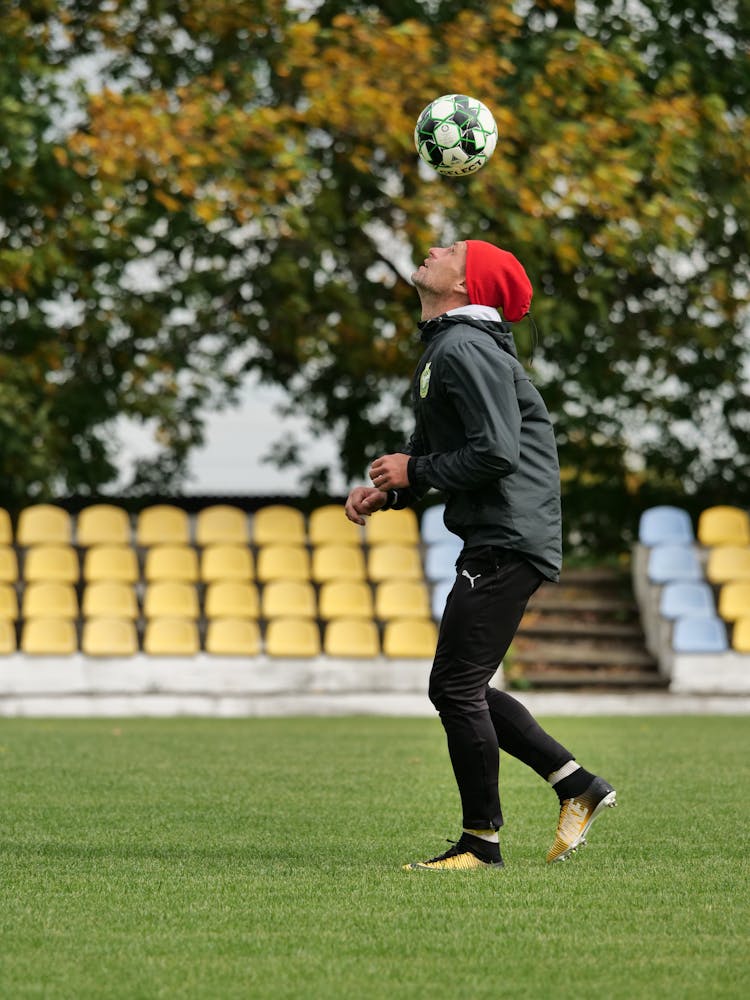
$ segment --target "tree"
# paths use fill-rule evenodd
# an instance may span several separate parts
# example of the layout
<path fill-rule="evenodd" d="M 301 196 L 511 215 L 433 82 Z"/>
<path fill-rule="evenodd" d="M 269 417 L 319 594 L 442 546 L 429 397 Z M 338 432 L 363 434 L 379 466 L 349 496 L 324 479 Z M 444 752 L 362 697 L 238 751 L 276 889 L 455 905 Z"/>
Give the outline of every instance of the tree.
<path fill-rule="evenodd" d="M 105 51 L 104 86 L 89 93 L 81 126 L 54 144 L 61 172 L 86 205 L 86 218 L 66 221 L 66 254 L 86 295 L 80 330 L 95 330 L 100 352 L 131 343 L 146 369 L 125 400 L 149 420 L 157 397 L 164 434 L 174 439 L 174 473 L 198 432 L 200 406 L 251 370 L 288 388 L 290 405 L 307 413 L 312 427 L 338 433 L 346 475 L 359 476 L 374 454 L 399 447 L 410 421 L 400 400 L 419 349 L 414 336 L 415 300 L 407 272 L 433 242 L 484 232 L 524 260 L 537 290 L 532 312 L 543 339 L 533 370 L 555 417 L 564 472 L 567 519 L 578 544 L 608 548 L 620 543 L 639 506 L 678 490 L 703 498 L 749 498 L 747 388 L 740 373 L 747 362 L 748 193 L 746 179 L 750 133 L 746 114 L 748 14 L 745 5 L 670 2 L 585 4 L 554 0 L 528 5 L 522 17 L 508 0 L 487 3 L 375 4 L 325 2 L 308 14 L 290 11 L 281 0 L 260 4 L 225 0 L 99 3 L 49 1 L 43 17 L 68 33 L 64 56 Z M 434 95 L 458 89 L 481 97 L 496 113 L 501 138 L 496 156 L 478 175 L 451 183 L 417 168 L 411 135 L 418 112 Z M 152 291 L 140 291 L 131 284 L 135 259 L 153 275 Z M 529 350 L 528 323 L 516 332 L 523 351 Z M 301 460 L 291 442 L 285 458 Z M 54 299 L 71 287 L 57 284 Z"/>

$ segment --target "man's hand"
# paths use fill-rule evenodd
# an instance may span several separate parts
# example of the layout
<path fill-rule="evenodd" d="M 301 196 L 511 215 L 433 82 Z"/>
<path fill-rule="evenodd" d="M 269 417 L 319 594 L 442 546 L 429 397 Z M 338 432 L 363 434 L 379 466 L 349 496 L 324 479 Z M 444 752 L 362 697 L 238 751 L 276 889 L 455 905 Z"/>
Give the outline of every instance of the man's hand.
<path fill-rule="evenodd" d="M 361 525 L 365 525 L 365 517 L 378 510 L 383 506 L 387 498 L 386 493 L 380 490 L 369 487 L 357 487 L 351 490 L 345 505 L 345 513 L 347 518 L 354 523 Z"/>
<path fill-rule="evenodd" d="M 380 490 L 405 488 L 409 486 L 407 467 L 410 456 L 402 453 L 381 456 L 372 463 L 370 470 L 370 477 L 374 485 Z"/>

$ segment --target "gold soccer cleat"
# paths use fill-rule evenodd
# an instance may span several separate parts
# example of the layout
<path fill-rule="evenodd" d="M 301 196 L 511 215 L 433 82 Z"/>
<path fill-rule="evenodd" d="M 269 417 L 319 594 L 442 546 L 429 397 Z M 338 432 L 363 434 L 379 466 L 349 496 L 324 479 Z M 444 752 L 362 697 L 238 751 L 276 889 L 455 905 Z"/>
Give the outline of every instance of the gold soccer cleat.
<path fill-rule="evenodd" d="M 555 840 L 547 856 L 547 862 L 564 861 L 572 855 L 578 847 L 586 843 L 586 834 L 594 820 L 605 808 L 616 806 L 616 790 L 601 778 L 596 777 L 581 795 L 562 801 Z"/>
<path fill-rule="evenodd" d="M 497 845 L 488 845 L 486 854 L 478 844 L 470 846 L 465 835 L 443 854 L 426 861 L 413 862 L 403 866 L 403 870 L 461 871 L 502 868 L 504 864 Z"/>

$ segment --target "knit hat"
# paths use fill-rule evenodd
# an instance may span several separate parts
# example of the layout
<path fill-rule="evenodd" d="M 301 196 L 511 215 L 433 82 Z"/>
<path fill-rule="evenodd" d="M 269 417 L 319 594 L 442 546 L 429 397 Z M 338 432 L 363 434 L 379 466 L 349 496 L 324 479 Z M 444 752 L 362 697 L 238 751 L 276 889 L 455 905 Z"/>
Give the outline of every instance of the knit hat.
<path fill-rule="evenodd" d="M 530 281 L 522 265 L 514 255 L 487 242 L 479 240 L 467 240 L 466 283 L 470 303 L 498 308 L 507 322 L 515 322 L 521 319 L 529 312 L 533 291 Z"/>

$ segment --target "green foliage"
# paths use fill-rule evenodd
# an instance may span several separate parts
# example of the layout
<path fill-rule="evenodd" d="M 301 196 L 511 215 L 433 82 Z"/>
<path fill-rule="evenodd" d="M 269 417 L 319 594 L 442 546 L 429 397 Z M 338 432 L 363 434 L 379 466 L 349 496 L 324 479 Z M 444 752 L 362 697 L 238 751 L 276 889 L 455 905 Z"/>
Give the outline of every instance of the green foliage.
<path fill-rule="evenodd" d="M 0 375 L 19 363 L 26 373 L 7 379 L 40 426 L 25 436 L 44 457 L 19 468 L 20 441 L 0 444 L 0 471 L 6 503 L 58 489 L 95 490 L 118 472 L 114 416 L 135 416 L 158 429 L 164 451 L 140 476 L 141 488 L 175 487 L 207 408 L 220 404 L 250 370 L 288 390 L 291 408 L 308 416 L 313 431 L 337 434 L 345 475 L 358 478 L 375 454 L 400 447 L 410 425 L 403 395 L 420 346 L 415 337 L 416 299 L 407 274 L 433 243 L 479 234 L 511 249 L 524 261 L 536 288 L 533 314 L 542 336 L 533 371 L 557 422 L 570 540 L 579 549 L 610 550 L 626 543 L 640 509 L 656 495 L 750 502 L 747 313 L 750 242 L 747 4 L 658 1 L 577 5 L 570 0 L 539 0 L 519 13 L 511 2 L 378 4 L 330 0 L 300 11 L 272 2 L 101 3 L 49 0 L 33 6 L 12 3 L 0 30 L 7 53 L 0 90 L 6 108 L 0 150 L 13 169 L 1 179 L 0 278 Z M 455 89 L 479 95 L 495 112 L 501 135 L 496 156 L 482 172 L 457 182 L 418 170 L 412 143 L 413 120 L 429 98 Z M 78 123 L 54 130 L 62 106 L 56 71 L 95 53 L 101 82 L 78 96 Z M 285 442 L 278 460 L 298 461 L 295 442 Z M 523 351 L 531 339 L 524 323 L 516 332 Z M 53 320 L 58 303 L 70 303 L 64 322 Z M 327 470 L 307 470 L 320 488 Z M 150 274 L 145 291 L 135 278 Z"/>

